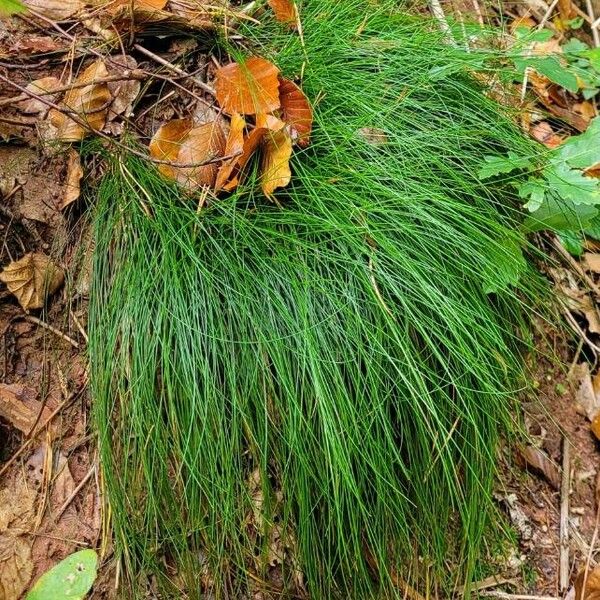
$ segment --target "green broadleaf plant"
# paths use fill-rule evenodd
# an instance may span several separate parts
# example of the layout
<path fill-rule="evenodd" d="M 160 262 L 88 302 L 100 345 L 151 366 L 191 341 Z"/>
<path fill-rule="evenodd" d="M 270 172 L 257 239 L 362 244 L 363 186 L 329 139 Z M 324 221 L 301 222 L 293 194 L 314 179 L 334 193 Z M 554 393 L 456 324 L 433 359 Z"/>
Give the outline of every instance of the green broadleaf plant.
<path fill-rule="evenodd" d="M 0 0 L 0 18 L 5 17 L 24 12 L 28 9 L 20 0 Z"/>
<path fill-rule="evenodd" d="M 96 578 L 97 570 L 97 553 L 93 550 L 87 549 L 73 553 L 41 576 L 27 595 L 25 600 L 82 600 L 90 590 Z"/>

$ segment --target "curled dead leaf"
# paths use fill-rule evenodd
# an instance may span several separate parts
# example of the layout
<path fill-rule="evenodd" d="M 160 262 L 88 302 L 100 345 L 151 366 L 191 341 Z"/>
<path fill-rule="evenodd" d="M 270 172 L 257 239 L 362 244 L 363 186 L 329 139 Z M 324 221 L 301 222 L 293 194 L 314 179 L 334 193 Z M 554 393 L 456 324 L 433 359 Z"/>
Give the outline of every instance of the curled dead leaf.
<path fill-rule="evenodd" d="M 554 489 L 560 489 L 561 479 L 559 471 L 555 463 L 551 460 L 549 456 L 538 447 L 531 445 L 521 449 L 521 454 L 527 466 L 540 473 L 547 479 Z"/>
<path fill-rule="evenodd" d="M 64 281 L 64 272 L 47 256 L 40 253 L 29 253 L 19 260 L 11 263 L 0 273 L 0 281 L 4 282 L 9 290 L 17 299 L 24 310 L 42 308 L 47 298 L 58 290 Z"/>
<path fill-rule="evenodd" d="M 278 131 L 282 129 L 286 126 L 286 123 L 274 115 L 270 114 L 265 114 L 261 113 L 256 115 L 256 128 L 263 128 L 272 131 Z"/>
<path fill-rule="evenodd" d="M 107 86 L 112 99 L 108 114 L 108 121 L 112 121 L 118 116 L 130 117 L 133 113 L 133 104 L 140 91 L 141 85 L 139 78 L 134 78 L 118 81 L 108 82 Z M 109 75 L 122 75 L 128 72 L 133 72 L 137 67 L 137 61 L 129 55 L 114 57 L 111 61 L 108 71 Z"/>
<path fill-rule="evenodd" d="M 241 155 L 235 165 L 237 173 L 230 181 L 223 185 L 223 189 L 226 191 L 231 191 L 239 185 L 242 175 L 242 171 L 254 154 L 260 145 L 268 131 L 266 128 L 255 127 L 244 141 Z"/>
<path fill-rule="evenodd" d="M 269 5 L 273 11 L 277 20 L 281 22 L 295 25 L 297 18 L 297 8 L 294 0 L 268 0 Z"/>
<path fill-rule="evenodd" d="M 218 163 L 188 167 L 179 167 L 178 164 L 192 164 L 201 163 L 223 155 L 226 143 L 225 137 L 222 129 L 218 122 L 207 123 L 194 127 L 191 119 L 177 119 L 169 122 L 159 128 L 149 145 L 150 155 L 156 159 L 169 161 L 174 164 L 159 164 L 159 171 L 167 177 L 175 180 L 186 189 L 190 191 L 202 186 L 213 186 L 217 177 Z"/>
<path fill-rule="evenodd" d="M 273 193 L 276 189 L 287 186 L 291 178 L 290 161 L 292 153 L 292 139 L 288 132 L 284 129 L 274 132 L 269 132 L 265 137 L 263 152 L 262 170 L 261 179 L 261 185 L 263 192 L 269 199 L 273 199 Z"/>
<path fill-rule="evenodd" d="M 55 100 L 56 94 L 46 94 L 61 86 L 60 81 L 56 77 L 48 76 L 33 81 L 26 86 L 26 90 L 38 95 L 43 94 L 44 99 L 51 101 Z M 35 98 L 30 98 L 18 103 L 18 107 L 21 112 L 29 114 L 45 114 L 48 110 L 48 105 Z"/>
<path fill-rule="evenodd" d="M 215 184 L 216 191 L 219 191 L 229 180 L 235 168 L 239 161 L 244 145 L 244 131 L 246 124 L 245 119 L 240 115 L 236 113 L 232 115 L 229 133 L 226 143 L 224 152 L 225 156 L 235 155 L 240 154 L 240 156 L 235 156 L 223 163 L 218 172 Z"/>
<path fill-rule="evenodd" d="M 65 93 L 61 106 L 76 113 L 78 117 L 86 123 L 89 130 L 99 131 L 103 128 L 106 120 L 111 99 L 110 92 L 107 83 L 93 83 L 97 80 L 109 76 L 106 67 L 101 59 L 91 64 L 74 81 L 79 84 L 88 84 L 81 87 L 74 88 Z M 87 129 L 72 119 L 66 114 L 53 109 L 50 113 L 50 122 L 57 128 L 56 139 L 66 142 L 81 141 L 89 131 Z"/>
<path fill-rule="evenodd" d="M 205 124 L 192 128 L 183 142 L 177 158 L 178 162 L 184 164 L 200 163 L 223 155 L 226 142 L 221 125 L 217 122 Z M 176 180 L 181 186 L 190 191 L 205 186 L 213 187 L 216 179 L 219 166 L 217 162 L 209 165 L 186 168 L 176 167 L 177 175 Z"/>
<path fill-rule="evenodd" d="M 215 91 L 217 100 L 224 111 L 228 114 L 237 113 L 251 115 L 259 113 L 269 113 L 280 108 L 279 89 L 279 69 L 269 61 L 259 57 L 250 57 L 242 63 L 233 62 L 217 70 L 215 78 Z"/>
<path fill-rule="evenodd" d="M 61 210 L 78 199 L 80 195 L 80 182 L 83 176 L 83 171 L 79 154 L 74 150 L 70 148 L 67 166 L 67 172 L 64 195 L 59 207 Z"/>
<path fill-rule="evenodd" d="M 23 0 L 25 5 L 29 8 L 37 12 L 50 19 L 57 21 L 63 21 L 75 15 L 85 5 L 79 0 Z"/>
<path fill-rule="evenodd" d="M 600 566 L 596 566 L 593 570 L 586 571 L 585 569 L 578 574 L 575 583 L 575 600 L 600 600 Z"/>
<path fill-rule="evenodd" d="M 313 111 L 307 98 L 300 88 L 292 81 L 284 78 L 280 78 L 280 89 L 279 87 L 282 118 L 290 127 L 292 138 L 300 147 L 306 147 L 309 143 L 313 122 Z"/>

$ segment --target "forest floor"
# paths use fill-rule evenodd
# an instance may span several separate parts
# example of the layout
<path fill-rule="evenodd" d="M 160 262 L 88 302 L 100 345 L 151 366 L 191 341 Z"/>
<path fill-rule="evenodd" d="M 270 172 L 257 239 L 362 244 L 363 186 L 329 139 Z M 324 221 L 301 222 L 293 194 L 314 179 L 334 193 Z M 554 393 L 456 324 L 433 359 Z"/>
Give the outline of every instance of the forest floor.
<path fill-rule="evenodd" d="M 0 264 L 3 268 L 27 256 L 51 256 L 66 278 L 41 312 L 21 298 L 21 303 L 2 283 L 0 299 L 0 600 L 17 600 L 41 574 L 80 547 L 99 548 L 103 565 L 92 598 L 114 598 L 118 574 L 112 559 L 94 437 L 89 421 L 90 398 L 86 349 L 87 304 L 93 243 L 79 191 L 91 186 L 103 166 L 90 162 L 82 172 L 75 151 L 55 148 L 47 116 L 49 106 L 20 90 L 38 81 L 37 89 L 76 79 L 71 70 L 81 48 L 93 47 L 109 29 L 104 14 L 90 10 L 86 19 L 75 19 L 80 2 L 31 1 L 37 11 L 0 21 Z M 564 315 L 573 332 L 570 338 L 541 325 L 547 358 L 530 359 L 535 392 L 522 397 L 523 417 L 531 439 L 516 450 L 500 452 L 504 476 L 497 489 L 496 500 L 514 534 L 514 544 L 489 547 L 490 562 L 480 569 L 481 580 L 474 586 L 483 595 L 508 598 L 525 595 L 556 598 L 575 593 L 574 582 L 582 568 L 600 562 L 599 517 L 600 446 L 594 430 L 600 423 L 591 423 L 600 408 L 600 325 L 598 275 L 600 271 L 600 249 L 592 242 L 580 257 L 573 257 L 555 240 L 556 267 L 547 273 L 559 293 L 570 299 Z M 131 122 L 140 73 L 173 77 L 175 64 L 202 79 L 209 69 L 195 39 L 180 32 L 165 40 L 139 48 L 123 61 L 133 78 L 109 82 L 115 117 L 105 122 L 105 136 L 118 133 L 124 121 Z M 535 80 L 531 102 L 538 102 L 539 112 L 549 116 L 524 125 L 532 136 L 550 146 L 583 128 L 597 112 L 596 104 L 540 78 Z M 505 16 L 530 26 L 550 25 L 557 39 L 563 39 L 565 17 L 584 20 L 584 27 L 568 34 L 593 45 L 588 8 L 565 1 L 548 5 L 541 1 L 506 6 Z M 137 131 L 150 131 L 178 114 L 191 97 L 172 85 L 167 93 L 155 86 L 134 106 Z M 445 12 L 480 17 L 482 8 L 443 5 Z M 171 2 L 175 27 L 186 17 L 181 2 Z M 46 267 L 31 266 L 30 286 Z M 207 25 L 196 14 L 198 30 Z M 47 96 L 57 102 L 60 92 Z"/>

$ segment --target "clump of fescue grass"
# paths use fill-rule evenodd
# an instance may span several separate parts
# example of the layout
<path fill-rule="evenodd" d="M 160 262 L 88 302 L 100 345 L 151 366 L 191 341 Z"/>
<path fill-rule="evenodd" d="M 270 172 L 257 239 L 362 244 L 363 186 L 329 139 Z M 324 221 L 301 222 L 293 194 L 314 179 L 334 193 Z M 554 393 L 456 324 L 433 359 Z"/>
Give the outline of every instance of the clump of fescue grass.
<path fill-rule="evenodd" d="M 292 184 L 278 196 L 282 208 L 268 204 L 252 176 L 240 190 L 200 211 L 150 166 L 133 157 L 114 158 L 99 191 L 90 347 L 96 424 L 100 433 L 101 460 L 114 524 L 116 548 L 135 586 L 151 573 L 170 596 L 200 598 L 204 585 L 218 597 L 240 598 L 267 578 L 270 531 L 276 526 L 281 544 L 297 561 L 311 599 L 404 597 L 400 579 L 419 586 L 461 583 L 470 577 L 493 506 L 491 496 L 498 438 L 514 430 L 514 400 L 522 371 L 519 351 L 529 315 L 527 305 L 540 284 L 521 254 L 526 245 L 511 192 L 476 179 L 483 155 L 508 150 L 530 152 L 529 145 L 467 71 L 482 56 L 447 45 L 432 24 L 396 13 L 393 1 L 368 2 L 321 0 L 303 5 L 304 49 L 296 36 L 273 25 L 249 29 L 256 52 L 272 58 L 288 77 L 299 73 L 305 59 L 303 90 L 315 101 L 315 128 L 312 146 L 294 157 Z M 286 586 L 298 577 L 288 556 L 281 570 Z M 376 144 L 360 131 L 377 127 Z M 258 494 L 247 483 L 258 472 Z"/>

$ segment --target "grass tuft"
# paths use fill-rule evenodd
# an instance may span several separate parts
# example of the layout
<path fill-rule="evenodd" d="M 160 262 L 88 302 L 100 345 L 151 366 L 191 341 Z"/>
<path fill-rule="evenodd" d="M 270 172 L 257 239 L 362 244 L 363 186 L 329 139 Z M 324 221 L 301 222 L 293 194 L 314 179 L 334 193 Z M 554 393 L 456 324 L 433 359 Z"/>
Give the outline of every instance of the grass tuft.
<path fill-rule="evenodd" d="M 448 46 L 432 23 L 399 14 L 393 1 L 318 0 L 302 7 L 305 45 L 275 23 L 249 28 L 250 43 L 292 77 L 304 69 L 303 90 L 316 101 L 313 145 L 294 157 L 292 184 L 278 196 L 282 209 L 267 203 L 253 177 L 239 191 L 200 212 L 149 165 L 133 157 L 115 157 L 99 191 L 90 346 L 96 422 L 100 433 L 101 457 L 118 549 L 137 594 L 147 575 L 155 575 L 166 596 L 200 598 L 208 590 L 218 597 L 243 598 L 269 579 L 269 543 L 275 531 L 286 556 L 279 574 L 286 590 L 298 589 L 299 569 L 311 598 L 404 598 L 399 578 L 425 590 L 428 581 L 446 587 L 468 580 L 480 552 L 482 537 L 494 508 L 491 497 L 497 440 L 514 430 L 514 401 L 522 375 L 521 357 L 530 305 L 541 285 L 522 254 L 527 249 L 513 192 L 476 179 L 483 156 L 499 151 L 531 152 L 531 148 L 469 72 L 470 65 L 481 65 L 482 54 Z M 365 128 L 381 129 L 377 144 L 360 132 Z"/>

